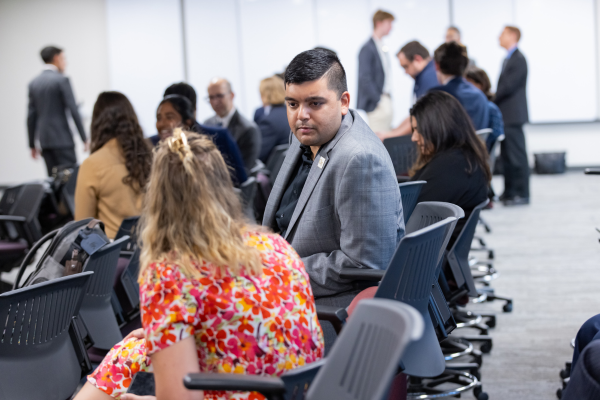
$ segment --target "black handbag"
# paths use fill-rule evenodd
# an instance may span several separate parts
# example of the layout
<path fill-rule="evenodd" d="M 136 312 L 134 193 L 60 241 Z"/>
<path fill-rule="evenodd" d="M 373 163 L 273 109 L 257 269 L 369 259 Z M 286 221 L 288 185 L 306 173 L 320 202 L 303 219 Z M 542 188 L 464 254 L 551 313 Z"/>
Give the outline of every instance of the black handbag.
<path fill-rule="evenodd" d="M 566 170 L 566 162 L 565 160 L 566 156 L 566 152 L 558 152 L 556 153 L 542 153 L 534 154 L 535 163 L 534 168 L 535 173 L 540 174 L 563 174 Z"/>

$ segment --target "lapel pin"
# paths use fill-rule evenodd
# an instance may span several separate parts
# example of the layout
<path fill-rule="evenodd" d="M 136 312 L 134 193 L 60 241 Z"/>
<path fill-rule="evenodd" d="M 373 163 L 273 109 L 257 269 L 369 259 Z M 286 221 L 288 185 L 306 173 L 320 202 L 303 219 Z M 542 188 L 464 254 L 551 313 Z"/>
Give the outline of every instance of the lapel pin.
<path fill-rule="evenodd" d="M 318 164 L 318 167 L 322 169 L 325 163 L 325 158 L 321 156 Z"/>

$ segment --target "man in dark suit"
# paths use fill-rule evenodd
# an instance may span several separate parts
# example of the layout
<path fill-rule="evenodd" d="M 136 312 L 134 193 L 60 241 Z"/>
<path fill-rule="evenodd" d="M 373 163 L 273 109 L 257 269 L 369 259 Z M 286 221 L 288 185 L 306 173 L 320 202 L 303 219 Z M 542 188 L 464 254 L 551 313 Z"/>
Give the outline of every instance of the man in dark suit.
<path fill-rule="evenodd" d="M 66 66 L 66 61 L 62 49 L 52 46 L 48 46 L 41 50 L 41 57 L 46 65 L 44 71 L 29 84 L 29 101 L 27 122 L 29 142 L 32 158 L 37 159 L 40 152 L 36 147 L 35 141 L 38 140 L 41 148 L 41 154 L 45 161 L 49 177 L 54 167 L 61 165 L 73 165 L 77 163 L 74 140 L 67 120 L 66 111 L 68 109 L 76 125 L 87 152 L 88 143 L 69 80 L 63 73 Z"/>
<path fill-rule="evenodd" d="M 521 34 L 518 28 L 510 26 L 506 26 L 499 39 L 501 47 L 505 48 L 508 52 L 503 64 L 494 101 L 502 112 L 505 129 L 505 139 L 501 144 L 501 158 L 504 170 L 505 184 L 505 190 L 501 198 L 505 205 L 514 205 L 529 204 L 529 166 L 523 129 L 523 125 L 528 122 L 528 110 L 526 92 L 527 75 L 528 71 L 526 59 L 517 47 Z"/>
<path fill-rule="evenodd" d="M 373 16 L 373 36 L 362 47 L 359 54 L 359 75 L 357 97 L 357 108 L 363 110 L 367 113 L 369 126 L 375 132 L 390 131 L 393 114 L 391 100 L 391 68 L 388 49 L 382 42 L 382 38 L 391 32 L 394 15 L 379 9 Z"/>
<path fill-rule="evenodd" d="M 210 83 L 208 87 L 208 99 L 216 115 L 206 120 L 205 125 L 211 126 L 224 127 L 228 129 L 236 142 L 242 155 L 245 167 L 248 174 L 255 165 L 261 149 L 261 133 L 257 125 L 240 114 L 233 104 L 234 94 L 231 88 L 231 84 L 226 79 L 220 78 L 215 78 Z"/>

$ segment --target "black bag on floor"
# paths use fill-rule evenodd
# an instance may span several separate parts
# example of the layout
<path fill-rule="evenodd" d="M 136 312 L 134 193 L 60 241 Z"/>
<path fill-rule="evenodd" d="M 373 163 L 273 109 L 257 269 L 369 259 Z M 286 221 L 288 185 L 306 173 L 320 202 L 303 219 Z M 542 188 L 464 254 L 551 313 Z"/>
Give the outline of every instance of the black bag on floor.
<path fill-rule="evenodd" d="M 556 153 L 542 153 L 534 154 L 535 164 L 534 169 L 535 173 L 540 174 L 563 174 L 566 170 L 566 162 L 565 160 L 566 156 L 566 152 L 558 152 Z"/>
<path fill-rule="evenodd" d="M 104 225 L 100 220 L 88 218 L 83 220 L 69 222 L 63 227 L 45 236 L 31 250 L 21 265 L 14 288 L 23 287 L 82 272 L 84 264 L 90 256 L 110 242 L 104 231 Z M 34 257 L 41 244 L 49 239 L 53 239 L 37 263 L 35 271 L 28 277 L 22 286 L 17 286 L 31 257 Z"/>

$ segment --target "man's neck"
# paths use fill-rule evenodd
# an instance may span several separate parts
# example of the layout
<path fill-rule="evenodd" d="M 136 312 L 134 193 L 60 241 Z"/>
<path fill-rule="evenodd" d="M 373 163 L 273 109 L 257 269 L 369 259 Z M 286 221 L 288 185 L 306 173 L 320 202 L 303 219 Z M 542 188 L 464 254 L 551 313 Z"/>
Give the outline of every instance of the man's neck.
<path fill-rule="evenodd" d="M 516 45 L 519 43 L 515 43 L 505 46 L 505 50 L 508 51 L 509 51 L 514 48 L 518 46 Z"/>
<path fill-rule="evenodd" d="M 377 40 L 380 41 L 381 41 L 384 35 L 380 32 L 376 31 L 373 31 L 373 33 L 372 37 Z"/>
<path fill-rule="evenodd" d="M 441 73 L 440 72 L 441 81 L 442 85 L 445 85 L 453 79 L 457 77 L 456 75 L 448 75 Z"/>

